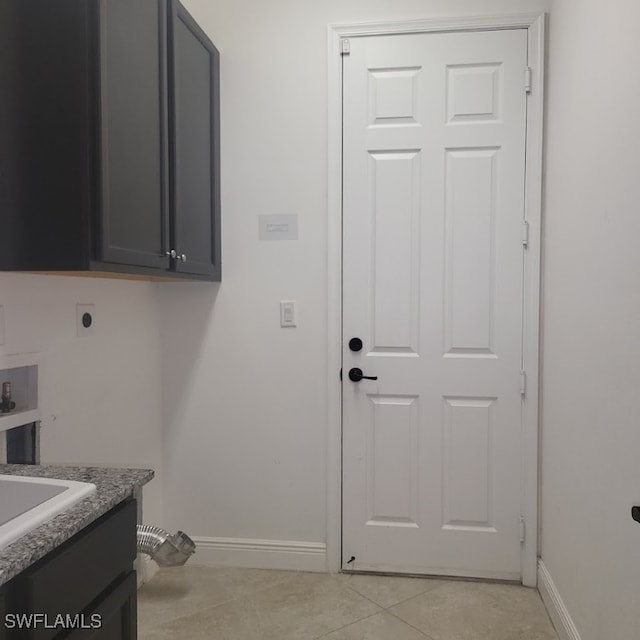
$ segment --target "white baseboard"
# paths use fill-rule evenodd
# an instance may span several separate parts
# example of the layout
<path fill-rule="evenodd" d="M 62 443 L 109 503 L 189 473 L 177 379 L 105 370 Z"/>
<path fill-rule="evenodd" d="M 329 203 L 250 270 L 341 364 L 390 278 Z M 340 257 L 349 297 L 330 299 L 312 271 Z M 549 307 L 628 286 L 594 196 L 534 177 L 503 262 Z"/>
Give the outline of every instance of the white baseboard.
<path fill-rule="evenodd" d="M 196 547 L 196 552 L 189 564 L 208 566 L 229 566 L 249 568 L 291 570 L 326 572 L 326 543 L 321 543 L 235 538 L 223 538 L 193 537 Z"/>
<path fill-rule="evenodd" d="M 572 619 L 548 570 L 541 559 L 538 564 L 538 589 L 560 639 L 561 640 L 581 640 L 580 635 Z"/>

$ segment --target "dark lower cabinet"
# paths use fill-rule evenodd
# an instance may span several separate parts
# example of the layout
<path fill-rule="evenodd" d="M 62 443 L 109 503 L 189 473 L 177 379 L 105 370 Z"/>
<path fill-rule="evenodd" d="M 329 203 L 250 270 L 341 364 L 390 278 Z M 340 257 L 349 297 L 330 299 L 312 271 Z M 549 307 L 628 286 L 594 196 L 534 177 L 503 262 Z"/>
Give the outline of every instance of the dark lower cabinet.
<path fill-rule="evenodd" d="M 61 640 L 65 638 L 76 640 L 135 640 L 137 636 L 136 597 L 136 576 L 133 565 L 136 555 L 136 504 L 133 499 L 116 507 L 5 585 L 2 590 L 3 623 L 0 629 L 0 637 L 4 640 Z"/>
<path fill-rule="evenodd" d="M 161 278 L 220 279 L 219 55 L 214 45 L 177 0 L 1 0 L 0 5 L 0 85 L 4 90 L 0 106 L 0 270 L 98 273 L 118 273 Z"/>
<path fill-rule="evenodd" d="M 120 582 L 83 615 L 89 628 L 94 624 L 96 628 L 80 629 L 71 632 L 67 637 L 71 640 L 135 640 L 137 636 L 136 591 L 136 572 L 130 572 Z"/>

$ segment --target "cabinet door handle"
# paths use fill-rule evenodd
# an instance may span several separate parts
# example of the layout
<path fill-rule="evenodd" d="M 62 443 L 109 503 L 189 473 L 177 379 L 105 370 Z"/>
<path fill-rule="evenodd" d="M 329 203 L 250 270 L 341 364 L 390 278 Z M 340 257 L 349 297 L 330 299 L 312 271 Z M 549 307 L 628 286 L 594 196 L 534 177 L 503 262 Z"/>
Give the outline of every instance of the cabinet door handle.
<path fill-rule="evenodd" d="M 169 251 L 166 251 L 164 255 L 171 258 L 179 261 L 186 262 L 187 258 L 187 255 L 183 253 L 178 255 L 177 250 L 173 249 Z"/>

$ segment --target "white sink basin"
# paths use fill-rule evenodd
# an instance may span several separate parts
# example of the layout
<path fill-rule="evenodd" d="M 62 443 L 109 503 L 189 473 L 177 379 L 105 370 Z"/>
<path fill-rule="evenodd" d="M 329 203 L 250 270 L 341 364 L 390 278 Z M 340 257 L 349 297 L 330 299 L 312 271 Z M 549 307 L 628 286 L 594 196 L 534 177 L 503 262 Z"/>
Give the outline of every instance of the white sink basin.
<path fill-rule="evenodd" d="M 0 550 L 54 516 L 60 513 L 97 490 L 96 486 L 90 483 L 46 478 L 0 475 Z"/>

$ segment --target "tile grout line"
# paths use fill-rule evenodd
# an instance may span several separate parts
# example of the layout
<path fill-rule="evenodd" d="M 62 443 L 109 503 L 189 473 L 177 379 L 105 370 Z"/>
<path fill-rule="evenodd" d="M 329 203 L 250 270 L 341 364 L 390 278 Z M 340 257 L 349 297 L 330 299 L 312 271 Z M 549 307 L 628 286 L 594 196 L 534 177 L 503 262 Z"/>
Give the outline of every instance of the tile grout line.
<path fill-rule="evenodd" d="M 315 636 L 313 640 L 320 640 L 336 632 L 363 621 L 380 614 L 385 611 L 381 609 L 381 610 L 359 619 L 353 621 L 325 633 L 320 636 Z"/>
<path fill-rule="evenodd" d="M 428 640 L 434 640 L 433 638 L 414 626 L 385 609 L 381 609 L 381 610 L 335 629 L 321 636 L 317 636 L 312 640 L 320 640 L 336 632 L 381 614 L 388 613 L 401 622 L 416 631 L 421 635 Z"/>
<path fill-rule="evenodd" d="M 421 596 L 427 593 L 432 593 L 446 586 L 447 582 L 442 580 L 442 584 L 438 585 L 432 589 L 428 589 L 412 597 L 408 598 L 389 607 L 385 609 L 386 612 L 393 616 L 397 619 L 423 635 L 429 640 L 434 640 L 434 638 L 425 632 L 419 629 L 409 622 L 401 617 L 393 611 L 391 610 L 392 608 L 408 602 Z"/>
<path fill-rule="evenodd" d="M 394 605 L 385 610 L 392 615 L 429 638 L 429 640 L 434 640 L 434 638 L 423 631 L 417 628 L 394 612 L 390 609 L 398 605 Z M 484 586 L 492 583 L 484 583 L 480 581 L 473 581 L 473 583 L 477 583 L 480 587 L 482 591 L 487 597 L 491 598 L 494 602 L 499 604 L 501 601 L 499 597 L 492 594 L 487 590 L 485 590 Z M 408 602 L 426 593 L 430 593 L 446 585 L 442 584 L 432 590 L 423 593 L 403 601 L 403 603 Z M 551 627 L 557 637 L 558 635 L 551 621 Z M 545 608 L 546 613 L 548 618 L 550 618 L 548 613 Z M 538 596 L 540 599 L 540 595 L 538 591 Z M 465 582 L 464 580 L 459 582 Z"/>
<path fill-rule="evenodd" d="M 239 595 L 231 595 L 226 599 L 215 604 L 200 607 L 193 611 L 167 619 L 157 625 L 152 624 L 148 625 L 151 628 L 161 628 L 165 625 L 171 623 L 202 613 L 244 598 L 253 604 L 251 596 L 255 594 L 280 585 L 293 576 L 286 576 L 280 581 L 268 586 L 259 587 L 254 590 L 251 590 L 251 594 Z"/>
<path fill-rule="evenodd" d="M 386 610 L 381 605 L 373 600 L 369 597 L 361 593 L 356 589 L 348 584 L 350 580 L 344 580 L 343 583 L 347 588 L 359 596 L 367 600 L 376 606 L 382 611 Z M 371 616 L 366 616 L 369 617 Z M 362 618 L 365 619 L 367 618 Z"/>
<path fill-rule="evenodd" d="M 386 612 L 393 616 L 398 620 L 402 622 L 411 628 L 423 635 L 429 640 L 434 640 L 434 638 L 412 624 L 405 620 L 395 613 L 389 609 L 384 612 Z"/>
<path fill-rule="evenodd" d="M 347 580 L 341 581 L 343 582 L 338 581 L 338 583 L 345 586 L 354 593 L 360 597 L 370 602 L 379 609 L 377 611 L 371 614 L 355 620 L 330 631 L 325 634 L 321 636 L 317 636 L 316 638 L 321 638 L 325 637 L 330 634 L 345 628 L 353 624 L 357 623 L 384 612 L 384 608 L 366 596 L 365 596 L 349 586 Z"/>
<path fill-rule="evenodd" d="M 332 633 L 334 632 L 361 621 L 382 613 L 388 613 L 404 624 L 405 624 L 419 633 L 429 640 L 434 640 L 433 638 L 400 617 L 390 610 L 393 607 L 418 597 L 422 594 L 436 590 L 445 585 L 439 585 L 433 589 L 427 589 L 424 591 L 411 597 L 389 606 L 385 608 L 370 598 L 359 592 L 354 588 L 346 584 L 346 586 L 358 595 L 378 606 L 382 610 L 368 616 L 328 633 Z M 319 638 L 325 637 L 329 634 L 325 634 Z"/>
<path fill-rule="evenodd" d="M 547 619 L 556 636 L 559 637 L 558 631 L 556 629 L 550 614 L 545 605 L 538 588 L 533 588 L 536 594 L 538 599 L 541 603 Z M 488 596 L 492 598 L 497 602 L 500 603 L 500 598 L 494 595 L 484 588 L 486 584 L 492 584 L 490 583 L 479 583 L 483 592 Z M 522 586 L 522 588 L 528 588 L 523 586 Z"/>
<path fill-rule="evenodd" d="M 385 608 L 386 611 L 391 608 L 407 602 L 413 599 L 421 596 L 427 593 L 431 593 L 441 588 L 446 585 L 444 583 L 429 589 L 425 589 L 425 590 L 413 596 L 404 599 Z"/>
<path fill-rule="evenodd" d="M 234 601 L 239 598 L 232 597 L 213 605 L 209 605 L 184 614 L 169 618 L 156 625 L 154 624 L 145 624 L 151 629 L 155 628 L 160 629 L 166 625 L 183 620 L 192 616 L 197 615 L 206 611 L 211 610 Z"/>
<path fill-rule="evenodd" d="M 446 581 L 442 581 L 442 584 L 440 584 L 431 589 L 427 589 L 413 596 L 407 598 L 394 604 L 384 609 L 389 610 L 391 608 L 410 601 L 411 600 L 419 597 L 427 593 L 431 593 L 436 591 L 442 588 L 448 584 Z"/>
<path fill-rule="evenodd" d="M 357 594 L 361 596 L 375 604 L 380 607 L 385 611 L 393 607 L 407 602 L 412 599 L 420 596 L 425 594 L 425 593 L 434 591 L 444 586 L 445 586 L 446 581 L 432 588 L 428 588 L 412 596 L 406 598 L 386 607 L 383 606 L 369 597 L 363 594 L 353 587 L 349 586 L 348 581 L 345 581 L 346 586 Z"/>

